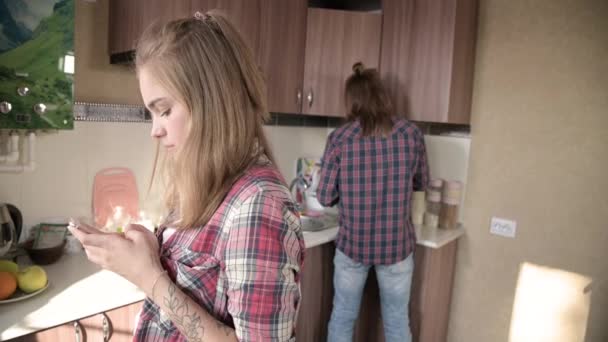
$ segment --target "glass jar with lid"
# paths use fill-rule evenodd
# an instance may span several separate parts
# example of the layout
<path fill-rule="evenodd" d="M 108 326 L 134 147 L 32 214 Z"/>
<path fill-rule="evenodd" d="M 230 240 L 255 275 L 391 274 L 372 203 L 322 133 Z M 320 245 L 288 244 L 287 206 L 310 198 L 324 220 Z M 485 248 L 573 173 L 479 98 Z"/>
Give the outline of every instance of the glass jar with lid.
<path fill-rule="evenodd" d="M 441 196 L 441 192 L 436 189 L 438 188 L 432 186 L 428 188 L 426 198 L 426 209 L 423 220 L 423 225 L 429 227 L 438 227 L 441 203 L 440 204 Z"/>
<path fill-rule="evenodd" d="M 448 229 L 452 229 L 457 228 L 458 223 L 459 209 L 462 191 L 462 183 L 458 181 L 446 181 L 443 187 L 439 219 L 439 228 Z"/>

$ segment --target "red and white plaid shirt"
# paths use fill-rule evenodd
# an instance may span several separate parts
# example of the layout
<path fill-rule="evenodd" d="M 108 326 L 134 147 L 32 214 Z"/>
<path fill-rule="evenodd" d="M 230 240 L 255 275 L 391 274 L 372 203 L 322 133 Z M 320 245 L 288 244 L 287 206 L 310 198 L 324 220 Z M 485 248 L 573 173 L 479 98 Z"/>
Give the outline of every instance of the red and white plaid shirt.
<path fill-rule="evenodd" d="M 160 247 L 162 265 L 176 285 L 218 320 L 234 328 L 239 341 L 295 341 L 295 326 L 300 298 L 299 281 L 305 248 L 299 218 L 289 192 L 280 174 L 274 166 L 267 164 L 253 166 L 236 182 L 209 222 L 205 227 L 175 231 Z M 167 316 L 151 299 L 146 298 L 133 341 L 187 341 Z M 162 228 L 157 234 L 162 241 Z"/>
<path fill-rule="evenodd" d="M 317 198 L 321 204 L 328 206 L 339 203 L 340 227 L 336 241 L 337 248 L 353 260 L 369 265 L 392 264 L 405 259 L 414 249 L 416 241 L 415 232 L 410 216 L 412 191 L 426 190 L 429 175 L 423 134 L 414 124 L 404 119 L 394 119 L 394 125 L 389 137 L 361 136 L 361 124 L 357 121 L 349 122 L 333 131 L 328 139 L 322 161 L 320 181 L 317 190 Z"/>

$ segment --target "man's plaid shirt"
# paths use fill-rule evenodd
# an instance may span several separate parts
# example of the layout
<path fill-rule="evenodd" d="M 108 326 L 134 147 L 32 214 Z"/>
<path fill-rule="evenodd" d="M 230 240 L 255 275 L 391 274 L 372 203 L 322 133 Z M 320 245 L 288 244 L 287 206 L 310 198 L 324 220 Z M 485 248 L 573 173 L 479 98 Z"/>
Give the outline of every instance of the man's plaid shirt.
<path fill-rule="evenodd" d="M 360 122 L 352 121 L 338 128 L 330 134 L 322 160 L 320 183 L 317 189 L 317 196 L 320 203 L 327 206 L 339 203 L 340 227 L 336 243 L 338 249 L 355 261 L 370 265 L 391 264 L 404 260 L 414 249 L 416 240 L 415 232 L 410 215 L 412 192 L 425 190 L 428 180 L 428 168 L 423 134 L 414 124 L 404 119 L 394 119 L 394 127 L 388 137 L 362 136 Z"/>
<path fill-rule="evenodd" d="M 281 176 L 274 166 L 264 165 L 251 167 L 234 185 L 207 225 L 201 228 L 175 231 L 160 247 L 161 261 L 171 278 L 182 290 L 218 320 L 235 328 L 239 341 L 295 341 L 295 326 L 300 298 L 299 281 L 305 247 L 299 219 L 294 204 Z M 146 299 L 139 320 L 134 337 L 134 341 L 187 341 L 167 316 L 151 299 Z M 162 228 L 157 235 L 162 241 Z"/>

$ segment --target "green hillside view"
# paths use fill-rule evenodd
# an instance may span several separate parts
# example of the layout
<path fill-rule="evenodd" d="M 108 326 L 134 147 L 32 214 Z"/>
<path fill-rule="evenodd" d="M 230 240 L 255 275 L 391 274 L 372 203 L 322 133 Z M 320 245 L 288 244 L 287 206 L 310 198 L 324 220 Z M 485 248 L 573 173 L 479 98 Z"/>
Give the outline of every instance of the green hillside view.
<path fill-rule="evenodd" d="M 13 49 L 0 54 L 0 95 L 3 101 L 9 101 L 13 106 L 12 115 L 0 116 L 0 128 L 13 128 L 17 129 L 40 128 L 69 129 L 73 128 L 72 99 L 72 76 L 64 73 L 60 68 L 60 59 L 73 50 L 74 5 L 72 0 L 64 0 L 56 4 L 52 15 L 42 20 L 32 34 L 32 38 L 21 45 Z M 42 116 L 35 114 L 32 109 L 36 103 L 46 103 L 48 112 Z M 22 97 L 17 94 L 16 89 L 23 85 L 27 85 L 31 91 L 29 95 Z M 16 114 L 30 114 L 30 123 L 17 122 Z"/>

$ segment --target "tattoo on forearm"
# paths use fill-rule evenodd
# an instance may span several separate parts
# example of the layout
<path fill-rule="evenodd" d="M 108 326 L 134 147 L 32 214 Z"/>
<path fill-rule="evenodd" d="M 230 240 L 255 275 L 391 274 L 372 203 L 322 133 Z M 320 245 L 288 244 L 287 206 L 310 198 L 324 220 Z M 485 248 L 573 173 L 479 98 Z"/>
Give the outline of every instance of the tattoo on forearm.
<path fill-rule="evenodd" d="M 201 321 L 201 317 L 195 312 L 190 312 L 186 296 L 179 297 L 178 294 L 176 285 L 171 283 L 168 288 L 168 296 L 163 297 L 164 304 L 169 310 L 168 314 L 171 318 L 172 322 L 180 327 L 180 331 L 184 334 L 188 341 L 197 342 L 202 342 L 205 334 L 205 328 Z M 226 337 L 233 336 L 235 333 L 233 329 L 219 321 L 213 320 L 216 324 L 217 329 L 224 333 Z"/>
<path fill-rule="evenodd" d="M 201 318 L 194 312 L 190 313 L 186 298 L 178 298 L 175 284 L 170 284 L 168 288 L 168 295 L 163 298 L 165 306 L 171 311 L 167 313 L 171 316 L 171 320 L 177 325 L 182 327 L 181 331 L 185 334 L 188 341 L 197 342 L 203 342 L 204 328 L 201 323 Z"/>

